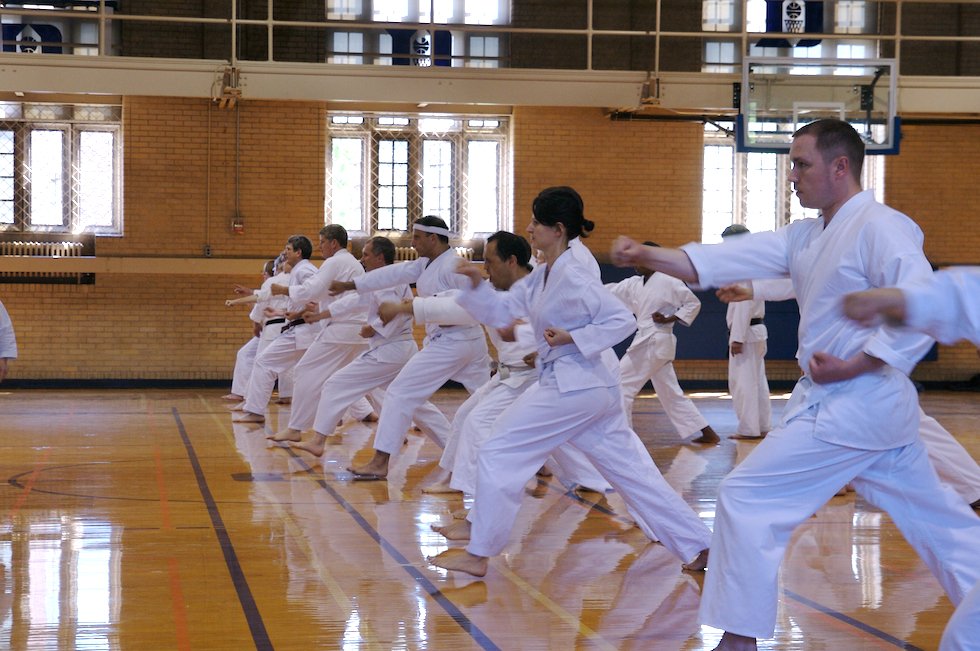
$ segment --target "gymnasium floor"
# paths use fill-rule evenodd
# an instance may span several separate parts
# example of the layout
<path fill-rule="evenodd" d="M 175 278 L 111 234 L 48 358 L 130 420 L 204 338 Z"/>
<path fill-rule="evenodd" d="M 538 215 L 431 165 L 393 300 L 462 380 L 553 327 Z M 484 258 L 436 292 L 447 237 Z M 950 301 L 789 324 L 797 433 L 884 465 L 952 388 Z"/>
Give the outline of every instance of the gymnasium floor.
<path fill-rule="evenodd" d="M 447 521 L 463 500 L 422 494 L 419 489 L 433 478 L 440 449 L 421 435 L 411 433 L 386 482 L 354 482 L 344 469 L 352 458 L 368 459 L 373 429 L 364 423 L 348 424 L 331 439 L 321 467 L 308 456 L 270 447 L 263 435 L 285 423 L 285 408 L 275 408 L 266 428 L 232 424 L 219 390 L 6 390 L 0 390 L 0 470 L 6 481 L 0 490 L 0 649 L 516 649 L 712 649 L 721 632 L 696 624 L 701 577 L 681 572 L 678 561 L 631 526 L 619 496 L 568 492 L 554 479 L 532 482 L 506 553 L 492 560 L 484 580 L 445 574 L 424 561 L 447 546 L 429 525 Z M 783 566 L 776 638 L 759 644 L 762 649 L 935 649 L 952 608 L 938 585 L 884 514 L 852 495 L 835 498 L 797 531 Z M 726 440 L 713 449 L 684 445 L 672 431 L 656 399 L 645 394 L 637 401 L 635 423 L 664 475 L 711 527 L 717 483 L 756 443 Z M 975 457 L 980 456 L 980 398 L 976 393 L 926 392 L 922 404 L 963 442 Z M 693 394 L 700 409 L 724 438 L 735 429 L 725 394 Z M 436 404 L 452 413 L 466 394 L 443 389 Z M 780 412 L 785 397 L 775 395 L 774 410 Z"/>

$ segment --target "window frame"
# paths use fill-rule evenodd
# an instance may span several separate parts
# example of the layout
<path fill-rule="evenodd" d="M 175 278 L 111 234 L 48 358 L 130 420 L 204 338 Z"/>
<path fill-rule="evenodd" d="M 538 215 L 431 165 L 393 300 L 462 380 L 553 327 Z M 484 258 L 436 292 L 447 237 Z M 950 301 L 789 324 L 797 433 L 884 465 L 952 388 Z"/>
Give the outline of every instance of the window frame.
<path fill-rule="evenodd" d="M 122 184 L 123 152 L 121 107 L 117 105 L 107 106 L 99 105 L 99 114 L 112 116 L 98 121 L 75 117 L 85 105 L 53 104 L 51 114 L 40 118 L 23 117 L 32 110 L 25 103 L 5 102 L 6 111 L 0 117 L 0 130 L 13 132 L 13 172 L 12 187 L 13 219 L 12 223 L 0 223 L 0 232 L 19 233 L 57 233 L 76 234 L 82 232 L 90 232 L 100 236 L 123 236 L 123 191 Z M 81 221 L 83 188 L 81 179 L 82 134 L 88 132 L 112 133 L 111 171 L 110 224 L 82 226 Z M 32 189 L 35 167 L 32 163 L 31 139 L 34 132 L 58 131 L 62 133 L 61 187 L 62 219 L 60 224 L 39 224 L 32 222 Z"/>
<path fill-rule="evenodd" d="M 343 224 L 353 236 L 366 236 L 378 232 L 408 233 L 414 220 L 422 216 L 425 200 L 423 195 L 424 153 L 425 142 L 449 142 L 451 159 L 448 205 L 451 213 L 447 222 L 454 235 L 467 239 L 486 236 L 497 230 L 509 228 L 512 222 L 508 203 L 510 192 L 509 152 L 510 134 L 509 116 L 456 114 L 435 116 L 424 114 L 327 111 L 325 197 L 325 223 L 340 223 L 333 221 L 335 178 L 333 174 L 333 139 L 361 139 L 361 190 L 359 227 L 352 229 L 353 223 Z M 379 228 L 379 186 L 378 143 L 389 140 L 403 140 L 408 142 L 407 171 L 407 193 L 408 215 L 406 228 Z M 469 184 L 470 144 L 475 142 L 494 142 L 496 151 L 495 205 L 496 225 L 493 231 L 475 231 L 470 228 Z M 443 132 L 427 132 L 420 129 L 420 121 L 431 117 L 448 118 L 454 121 L 453 127 Z M 364 118 L 350 123 L 336 123 L 335 118 L 343 116 Z M 380 124 L 384 119 L 408 119 L 408 124 Z M 472 126 L 471 121 L 492 122 L 490 126 Z"/>

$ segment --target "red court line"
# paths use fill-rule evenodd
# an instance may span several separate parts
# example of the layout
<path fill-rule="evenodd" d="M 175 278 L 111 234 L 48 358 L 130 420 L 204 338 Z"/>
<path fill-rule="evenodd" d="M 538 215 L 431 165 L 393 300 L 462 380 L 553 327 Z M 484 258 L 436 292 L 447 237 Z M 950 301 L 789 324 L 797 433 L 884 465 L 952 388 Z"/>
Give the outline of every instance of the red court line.
<path fill-rule="evenodd" d="M 52 448 L 48 447 L 43 450 L 41 457 L 35 464 L 34 468 L 24 484 L 24 488 L 11 508 L 8 514 L 9 519 L 14 519 L 19 512 L 21 507 L 29 495 L 38 476 L 51 453 Z"/>
<path fill-rule="evenodd" d="M 186 612 L 186 606 L 183 594 L 178 562 L 174 556 L 167 557 L 169 581 L 177 646 L 182 651 L 187 651 L 191 650 Z M 172 522 L 167 491 L 163 471 L 162 457 L 158 446 L 154 446 L 155 473 L 161 512 L 162 529 L 165 533 L 175 531 Z"/>

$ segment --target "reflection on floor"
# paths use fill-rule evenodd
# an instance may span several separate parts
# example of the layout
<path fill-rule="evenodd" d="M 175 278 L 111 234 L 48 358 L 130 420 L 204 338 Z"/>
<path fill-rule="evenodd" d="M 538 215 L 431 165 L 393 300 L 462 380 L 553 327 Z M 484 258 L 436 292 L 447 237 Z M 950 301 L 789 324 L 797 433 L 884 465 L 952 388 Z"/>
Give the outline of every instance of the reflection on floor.
<path fill-rule="evenodd" d="M 374 424 L 347 423 L 331 438 L 322 460 L 271 445 L 264 435 L 285 425 L 288 407 L 274 407 L 266 426 L 232 424 L 218 391 L 0 391 L 0 467 L 6 482 L 0 493 L 0 647 L 14 649 L 624 649 L 713 649 L 720 632 L 697 624 L 701 576 L 682 573 L 677 560 L 633 526 L 619 496 L 567 490 L 556 478 L 532 479 L 507 551 L 492 561 L 485 579 L 466 578 L 430 567 L 424 559 L 447 548 L 446 539 L 429 529 L 469 503 L 461 497 L 423 494 L 420 489 L 437 477 L 438 446 L 412 432 L 385 482 L 355 482 L 345 468 L 370 456 Z M 759 646 L 774 649 L 934 649 L 952 609 L 947 598 L 886 516 L 852 494 L 832 500 L 796 532 L 783 566 L 776 638 Z M 636 402 L 635 425 L 666 478 L 711 527 L 718 481 L 757 444 L 727 439 L 710 449 L 685 443 L 673 432 L 655 396 L 644 395 Z M 972 393 L 926 393 L 922 403 L 978 457 L 980 400 Z M 700 409 L 723 438 L 733 432 L 735 423 L 726 394 L 693 394 Z M 466 394 L 444 389 L 435 402 L 450 414 Z M 774 411 L 779 414 L 786 397 L 774 396 Z"/>

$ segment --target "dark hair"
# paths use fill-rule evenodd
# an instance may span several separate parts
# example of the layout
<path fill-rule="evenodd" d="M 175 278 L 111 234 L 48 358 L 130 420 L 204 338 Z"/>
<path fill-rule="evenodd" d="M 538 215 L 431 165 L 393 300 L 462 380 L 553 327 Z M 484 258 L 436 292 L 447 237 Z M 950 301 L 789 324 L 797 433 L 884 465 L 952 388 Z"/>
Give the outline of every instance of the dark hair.
<path fill-rule="evenodd" d="M 735 223 L 728 226 L 724 230 L 721 234 L 721 238 L 726 238 L 735 235 L 744 234 L 750 232 L 748 228 L 742 224 Z"/>
<path fill-rule="evenodd" d="M 843 156 L 849 159 L 851 174 L 859 183 L 865 154 L 865 145 L 860 136 L 852 126 L 843 120 L 827 118 L 814 121 L 807 124 L 800 128 L 793 134 L 793 138 L 804 135 L 810 135 L 816 137 L 816 146 L 826 163 L 838 156 Z"/>
<path fill-rule="evenodd" d="M 396 249 L 394 243 L 386 237 L 382 236 L 375 236 L 368 239 L 365 245 L 370 244 L 374 254 L 380 254 L 384 257 L 385 263 L 389 265 L 394 262 Z"/>
<path fill-rule="evenodd" d="M 569 240 L 579 237 L 585 238 L 594 228 L 595 224 L 584 217 L 584 204 L 580 195 L 573 188 L 565 186 L 556 186 L 543 189 L 532 203 L 532 212 L 536 221 L 547 226 L 554 226 L 560 223 L 564 225 Z"/>
<path fill-rule="evenodd" d="M 263 272 L 267 275 L 271 276 L 275 275 L 276 268 L 277 259 L 273 260 L 268 260 L 265 264 L 263 268 Z"/>
<path fill-rule="evenodd" d="M 498 231 L 487 238 L 487 245 L 491 242 L 495 242 L 498 256 L 505 261 L 511 257 L 515 257 L 518 264 L 529 271 L 532 270 L 529 263 L 531 255 L 531 248 L 527 240 L 523 237 L 507 231 Z"/>
<path fill-rule="evenodd" d="M 287 242 L 295 251 L 299 251 L 303 259 L 309 259 L 312 255 L 313 247 L 311 241 L 305 235 L 294 235 L 288 238 Z"/>
<path fill-rule="evenodd" d="M 415 220 L 414 224 L 443 228 L 448 230 L 448 226 L 444 220 L 434 215 L 427 215 Z M 448 244 L 449 238 L 443 235 L 437 235 L 443 243 Z"/>
<path fill-rule="evenodd" d="M 329 224 L 320 229 L 319 233 L 324 239 L 336 241 L 341 248 L 346 248 L 348 243 L 348 235 L 346 229 L 342 226 L 338 224 Z"/>

